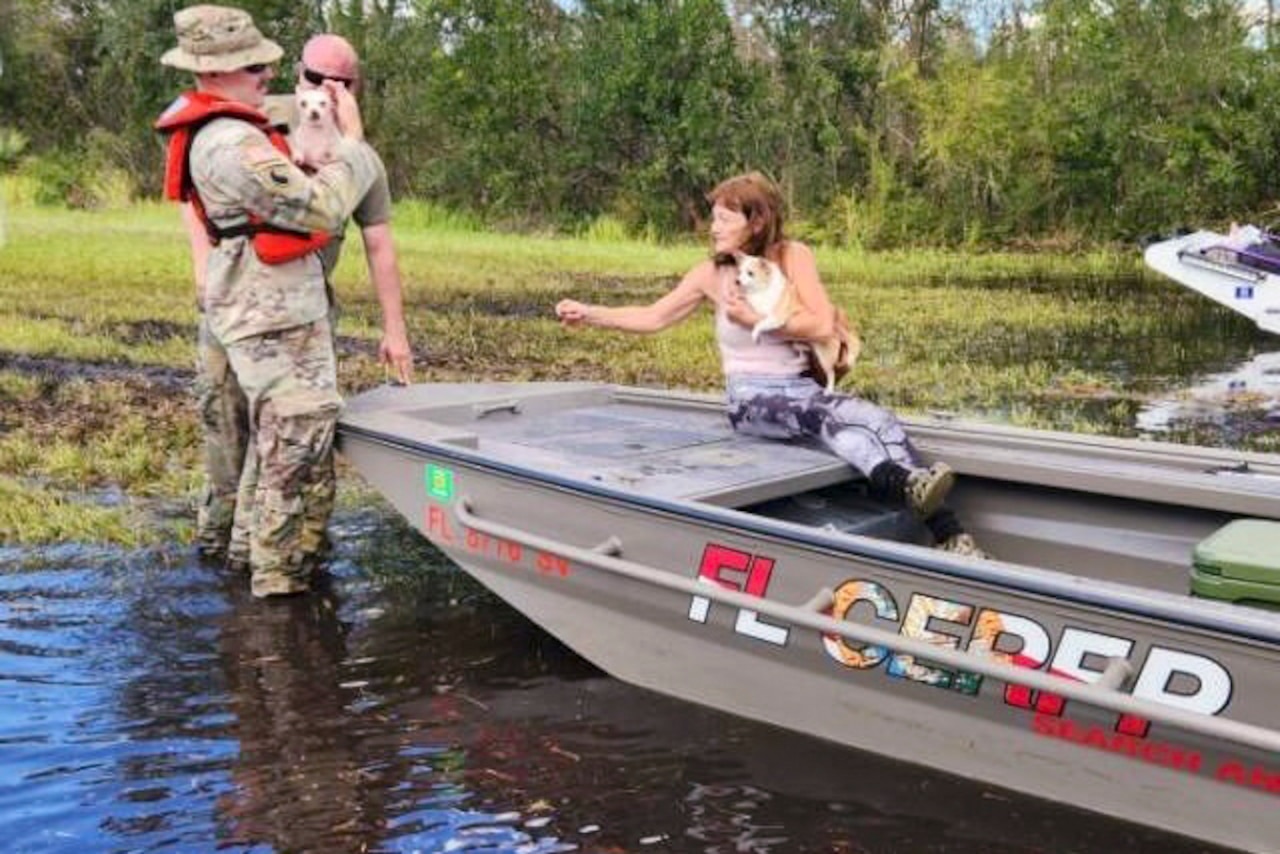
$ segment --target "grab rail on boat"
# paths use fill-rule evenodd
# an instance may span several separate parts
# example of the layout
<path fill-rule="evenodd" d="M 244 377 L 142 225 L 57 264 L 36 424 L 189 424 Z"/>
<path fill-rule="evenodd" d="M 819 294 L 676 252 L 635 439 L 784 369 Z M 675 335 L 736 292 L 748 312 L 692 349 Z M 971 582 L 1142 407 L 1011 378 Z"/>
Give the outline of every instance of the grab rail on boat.
<path fill-rule="evenodd" d="M 472 499 L 461 495 L 454 507 L 459 522 L 479 532 L 568 558 L 594 569 L 660 587 L 708 599 L 727 606 L 751 610 L 786 623 L 915 656 L 941 666 L 986 676 L 1009 684 L 1052 693 L 1121 714 L 1129 714 L 1205 736 L 1280 753 L 1280 730 L 1188 711 L 1121 693 L 1129 673 L 1112 659 L 1097 683 L 1076 682 L 1036 670 L 1014 666 L 971 652 L 947 648 L 885 630 L 820 614 L 833 602 L 833 591 L 824 588 L 802 606 L 786 605 L 661 570 L 618 557 L 622 550 L 621 539 L 611 536 L 593 548 L 578 547 L 476 515 Z"/>
<path fill-rule="evenodd" d="M 1177 256 L 1178 260 L 1193 266 L 1197 266 L 1257 284 L 1262 282 L 1266 279 L 1267 273 L 1240 263 L 1209 258 L 1201 254 L 1199 250 L 1182 249 L 1178 251 Z"/>

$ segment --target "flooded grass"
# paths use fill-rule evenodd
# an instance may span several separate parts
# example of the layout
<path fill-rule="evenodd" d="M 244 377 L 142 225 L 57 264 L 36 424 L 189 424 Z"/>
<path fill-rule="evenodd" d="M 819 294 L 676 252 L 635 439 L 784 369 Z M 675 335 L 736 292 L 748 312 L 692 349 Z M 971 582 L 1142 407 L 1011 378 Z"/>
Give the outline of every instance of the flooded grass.
<path fill-rule="evenodd" d="M 140 543 L 150 500 L 188 501 L 196 483 L 198 432 L 190 392 L 196 320 L 189 259 L 174 207 L 142 203 L 124 211 L 78 212 L 11 205 L 0 251 L 0 476 L 8 508 L 0 520 L 0 543 L 38 543 L 70 538 Z M 1195 374 L 1219 369 L 1266 345 L 1246 322 L 1175 286 L 1142 276 L 1138 250 L 1071 254 L 912 252 L 878 254 L 822 249 L 818 261 L 833 296 L 858 321 L 867 347 L 846 387 L 903 412 L 936 411 L 1081 432 L 1134 433 L 1135 415 L 1152 397 Z M 717 389 L 721 381 L 710 321 L 705 318 L 651 338 L 589 330 L 569 335 L 555 323 L 550 309 L 561 296 L 615 304 L 650 301 L 668 290 L 706 250 L 701 246 L 621 240 L 607 232 L 579 237 L 533 237 L 485 232 L 407 205 L 396 231 L 418 381 L 594 379 L 650 386 Z M 338 274 L 340 383 L 351 394 L 384 381 L 376 356 L 380 317 L 354 229 Z M 1264 429 L 1175 428 L 1173 437 L 1275 450 L 1275 433 L 1259 410 L 1239 414 Z M 79 497 L 118 493 L 116 507 Z M 181 525 L 164 523 L 162 536 L 183 536 Z"/>

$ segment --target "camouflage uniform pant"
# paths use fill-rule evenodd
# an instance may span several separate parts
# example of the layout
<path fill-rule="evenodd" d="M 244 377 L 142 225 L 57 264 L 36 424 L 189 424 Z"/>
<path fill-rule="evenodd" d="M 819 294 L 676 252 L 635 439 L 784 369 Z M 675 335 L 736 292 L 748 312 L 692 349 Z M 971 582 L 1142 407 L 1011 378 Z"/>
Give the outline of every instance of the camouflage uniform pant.
<path fill-rule="evenodd" d="M 326 318 L 309 324 L 233 342 L 225 346 L 228 362 L 247 401 L 252 442 L 246 448 L 239 484 L 236 517 L 247 520 L 248 555 L 255 594 L 288 593 L 307 588 L 310 569 L 306 560 L 317 552 L 332 508 L 334 491 L 333 442 L 341 401 L 337 391 L 336 364 L 330 322 Z"/>
<path fill-rule="evenodd" d="M 210 331 L 205 316 L 201 313 L 198 333 L 196 383 L 197 405 L 202 431 L 203 483 L 197 509 L 196 541 L 200 549 L 210 555 L 220 556 L 234 550 L 234 541 L 231 535 L 241 474 L 250 440 L 248 402 L 230 366 L 226 352 Z M 247 533 L 242 543 L 242 558 L 247 559 Z"/>
<path fill-rule="evenodd" d="M 848 394 L 828 394 L 815 382 L 805 377 L 730 376 L 728 383 L 728 418 L 734 430 L 771 439 L 817 438 L 831 451 L 867 476 L 882 462 L 891 461 L 908 468 L 917 468 L 919 463 L 900 422 L 890 412 L 867 401 Z"/>
<path fill-rule="evenodd" d="M 203 432 L 203 484 L 197 510 L 197 545 L 207 554 L 226 557 L 233 565 L 249 565 L 254 498 L 258 482 L 258 453 L 251 434 L 248 401 L 229 363 L 227 352 L 212 334 L 202 315 L 199 329 L 196 385 L 199 411 Z M 303 552 L 307 555 L 320 555 L 328 545 L 326 526 L 333 507 L 336 485 L 332 453 L 316 464 L 318 477 L 304 503 Z"/>

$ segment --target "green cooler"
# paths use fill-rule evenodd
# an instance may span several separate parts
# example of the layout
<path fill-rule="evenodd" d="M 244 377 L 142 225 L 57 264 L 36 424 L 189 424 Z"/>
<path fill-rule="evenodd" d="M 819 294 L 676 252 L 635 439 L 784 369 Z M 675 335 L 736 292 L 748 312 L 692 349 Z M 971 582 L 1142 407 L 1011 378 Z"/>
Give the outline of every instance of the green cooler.
<path fill-rule="evenodd" d="M 1191 589 L 1193 594 L 1204 597 L 1280 609 L 1280 521 L 1241 519 L 1229 523 L 1202 541 L 1194 548 L 1191 575 Z"/>

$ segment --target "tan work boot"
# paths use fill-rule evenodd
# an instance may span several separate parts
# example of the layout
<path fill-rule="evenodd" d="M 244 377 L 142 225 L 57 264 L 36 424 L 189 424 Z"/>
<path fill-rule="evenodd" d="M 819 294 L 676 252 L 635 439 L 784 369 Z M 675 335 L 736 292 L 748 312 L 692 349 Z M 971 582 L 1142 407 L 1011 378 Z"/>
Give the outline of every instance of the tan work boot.
<path fill-rule="evenodd" d="M 907 504 L 919 518 L 926 519 L 938 510 L 942 505 L 955 482 L 955 473 L 946 463 L 938 462 L 926 469 L 914 469 L 907 478 L 904 491 Z"/>
<path fill-rule="evenodd" d="M 949 537 L 935 546 L 939 550 L 959 555 L 984 559 L 990 557 L 977 544 L 972 534 L 965 532 L 960 532 Z"/>

